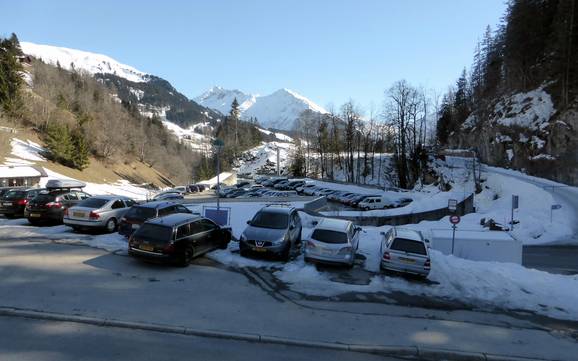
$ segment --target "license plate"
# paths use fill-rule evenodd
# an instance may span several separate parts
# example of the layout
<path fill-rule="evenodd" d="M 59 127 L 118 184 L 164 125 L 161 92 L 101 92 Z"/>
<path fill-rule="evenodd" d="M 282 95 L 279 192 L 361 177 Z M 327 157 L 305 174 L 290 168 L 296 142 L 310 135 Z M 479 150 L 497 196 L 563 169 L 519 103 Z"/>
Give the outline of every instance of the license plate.
<path fill-rule="evenodd" d="M 4 202 L 3 205 L 6 206 L 10 206 L 13 204 L 10 202 Z"/>
<path fill-rule="evenodd" d="M 136 224 L 132 224 L 131 227 L 134 231 L 135 230 L 139 229 L 140 225 Z"/>
<path fill-rule="evenodd" d="M 85 213 L 81 212 L 73 212 L 73 216 L 79 218 L 83 218 L 85 217 Z"/>
<path fill-rule="evenodd" d="M 266 252 L 267 250 L 266 248 L 260 247 L 255 247 L 254 246 L 253 251 L 258 252 Z"/>
<path fill-rule="evenodd" d="M 32 213 L 28 216 L 35 218 L 37 218 L 41 216 L 40 214 L 36 213 Z"/>
<path fill-rule="evenodd" d="M 414 259 L 404 258 L 400 258 L 400 261 L 404 263 L 411 264 L 415 263 L 415 260 Z"/>
<path fill-rule="evenodd" d="M 138 247 L 142 250 L 149 251 L 154 251 L 154 247 L 155 246 L 146 244 L 142 244 Z"/>

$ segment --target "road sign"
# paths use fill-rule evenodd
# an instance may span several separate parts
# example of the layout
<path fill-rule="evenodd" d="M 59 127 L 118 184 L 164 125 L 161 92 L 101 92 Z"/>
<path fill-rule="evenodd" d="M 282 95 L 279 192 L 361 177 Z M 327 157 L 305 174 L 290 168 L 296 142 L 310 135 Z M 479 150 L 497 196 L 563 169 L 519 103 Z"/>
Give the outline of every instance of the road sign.
<path fill-rule="evenodd" d="M 519 199 L 518 195 L 512 195 L 512 208 L 514 209 L 518 209 L 519 205 Z"/>
<path fill-rule="evenodd" d="M 558 204 L 553 204 L 551 207 L 552 211 L 553 210 L 561 209 L 562 207 L 562 205 Z"/>
<path fill-rule="evenodd" d="M 451 212 L 455 212 L 457 208 L 457 203 L 459 202 L 455 199 L 449 199 L 448 202 L 448 208 Z"/>
<path fill-rule="evenodd" d="M 450 215 L 449 221 L 450 219 L 450 223 L 455 224 L 453 225 L 460 223 L 460 219 L 461 220 L 459 215 L 452 215 L 451 217 Z"/>

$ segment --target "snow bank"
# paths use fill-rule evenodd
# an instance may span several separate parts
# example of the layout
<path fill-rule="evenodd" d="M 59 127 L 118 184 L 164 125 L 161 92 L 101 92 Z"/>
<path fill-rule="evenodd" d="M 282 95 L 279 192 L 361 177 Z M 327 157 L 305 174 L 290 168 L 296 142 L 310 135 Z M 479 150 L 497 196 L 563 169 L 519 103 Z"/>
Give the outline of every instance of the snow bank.
<path fill-rule="evenodd" d="M 13 156 L 26 160 L 35 161 L 44 161 L 45 159 L 41 154 L 46 150 L 38 144 L 33 142 L 29 140 L 25 141 L 16 138 L 12 138 L 11 143 L 12 150 L 11 152 Z"/>

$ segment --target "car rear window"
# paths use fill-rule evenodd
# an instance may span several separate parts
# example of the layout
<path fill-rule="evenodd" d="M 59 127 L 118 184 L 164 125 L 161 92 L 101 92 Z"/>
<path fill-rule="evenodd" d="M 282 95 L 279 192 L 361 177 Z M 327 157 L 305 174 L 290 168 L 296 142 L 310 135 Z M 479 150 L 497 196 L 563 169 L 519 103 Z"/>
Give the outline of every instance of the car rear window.
<path fill-rule="evenodd" d="M 287 228 L 288 224 L 288 219 L 289 219 L 288 215 L 284 213 L 272 212 L 266 212 L 262 211 L 257 213 L 251 222 L 251 225 L 255 227 L 281 229 Z"/>
<path fill-rule="evenodd" d="M 94 209 L 100 208 L 110 201 L 108 199 L 94 198 L 90 198 L 80 202 L 78 205 L 79 207 L 96 208 Z"/>
<path fill-rule="evenodd" d="M 135 233 L 135 237 L 142 237 L 158 241 L 168 242 L 172 239 L 173 228 L 171 227 L 154 224 L 148 224 L 146 223 L 138 229 Z"/>
<path fill-rule="evenodd" d="M 423 255 L 426 255 L 426 249 L 424 243 L 417 241 L 404 239 L 400 238 L 396 238 L 391 245 L 390 249 L 394 250 Z"/>
<path fill-rule="evenodd" d="M 40 203 L 46 203 L 54 201 L 56 199 L 56 195 L 50 194 L 39 194 L 38 196 L 34 198 L 34 201 Z"/>
<path fill-rule="evenodd" d="M 26 197 L 26 192 L 24 191 L 9 191 L 4 195 L 4 199 L 10 200 L 17 199 L 21 199 Z"/>
<path fill-rule="evenodd" d="M 156 217 L 156 209 L 147 207 L 136 207 L 134 206 L 126 213 L 125 217 L 131 219 L 144 221 L 144 220 Z"/>
<path fill-rule="evenodd" d="M 311 237 L 315 240 L 326 243 L 336 244 L 340 244 L 347 243 L 347 237 L 346 233 L 337 231 L 319 229 L 315 229 Z"/>

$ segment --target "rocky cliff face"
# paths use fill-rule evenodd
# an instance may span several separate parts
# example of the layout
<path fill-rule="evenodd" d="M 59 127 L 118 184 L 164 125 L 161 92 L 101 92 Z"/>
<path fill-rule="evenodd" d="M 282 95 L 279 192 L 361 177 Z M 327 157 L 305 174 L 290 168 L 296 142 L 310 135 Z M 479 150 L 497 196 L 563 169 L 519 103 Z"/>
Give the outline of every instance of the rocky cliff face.
<path fill-rule="evenodd" d="M 504 97 L 490 105 L 485 115 L 479 112 L 470 115 L 458 133 L 453 133 L 450 137 L 450 146 L 462 148 L 476 148 L 482 161 L 492 165 L 522 170 L 530 174 L 578 186 L 578 108 L 574 107 L 561 111 L 557 111 L 546 87 L 541 87 L 526 93 L 517 93 Z"/>

